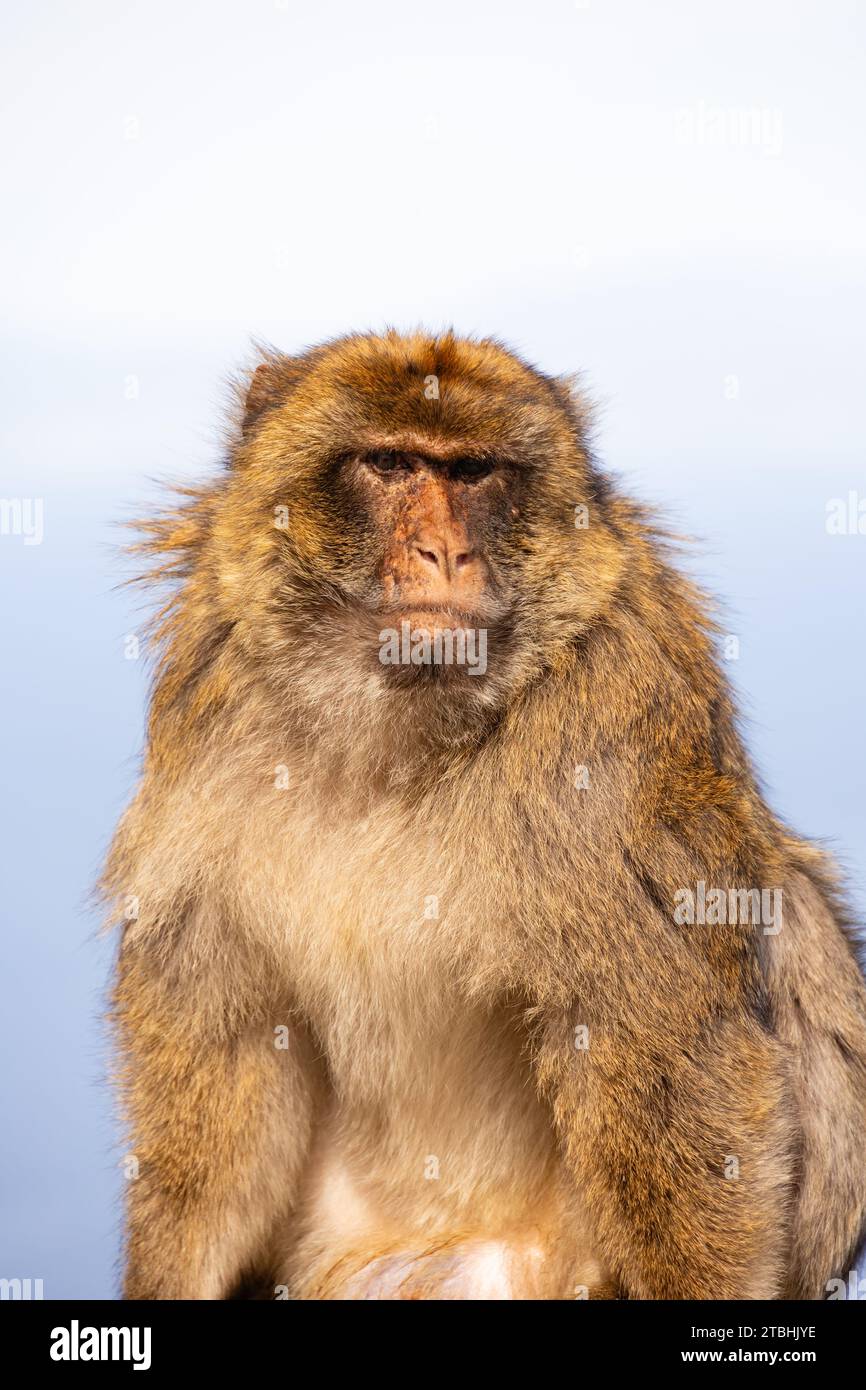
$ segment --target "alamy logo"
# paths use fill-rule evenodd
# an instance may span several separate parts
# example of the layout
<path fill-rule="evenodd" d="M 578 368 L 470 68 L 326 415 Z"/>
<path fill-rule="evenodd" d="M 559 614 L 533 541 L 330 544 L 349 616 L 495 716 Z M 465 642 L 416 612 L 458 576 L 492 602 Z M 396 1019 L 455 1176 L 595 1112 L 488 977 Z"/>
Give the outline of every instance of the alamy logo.
<path fill-rule="evenodd" d="M 727 890 L 715 887 L 707 888 L 705 881 L 699 880 L 695 890 L 684 888 L 675 891 L 673 920 L 679 925 L 762 925 L 764 935 L 777 935 L 782 927 L 782 889 L 732 888 Z"/>
<path fill-rule="evenodd" d="M 0 1278 L 0 1300 L 20 1300 L 24 1301 L 44 1299 L 43 1284 L 43 1278 Z"/>
<path fill-rule="evenodd" d="M 866 535 L 866 497 L 862 497 L 856 490 L 849 490 L 846 499 L 836 498 L 830 499 L 826 504 L 826 514 L 825 529 L 829 535 Z"/>
<path fill-rule="evenodd" d="M 24 545 L 40 545 L 44 537 L 44 504 L 42 498 L 0 498 L 0 535 L 22 537 Z"/>
<path fill-rule="evenodd" d="M 826 1283 L 827 1301 L 849 1300 L 854 1301 L 866 1301 L 866 1277 L 860 1278 L 857 1269 L 848 1272 L 847 1284 L 843 1278 L 833 1278 Z"/>
<path fill-rule="evenodd" d="M 783 145 L 783 116 L 779 108 L 714 107 L 700 100 L 695 107 L 679 108 L 674 115 L 675 138 L 679 145 L 702 147 L 758 148 L 766 156 L 781 157 Z"/>
<path fill-rule="evenodd" d="M 466 666 L 469 675 L 483 675 L 487 668 L 487 629 L 435 628 L 432 632 L 425 628 L 413 628 L 410 622 L 403 620 L 399 632 L 393 628 L 385 629 L 379 633 L 379 662 L 384 665 L 448 665 Z"/>
<path fill-rule="evenodd" d="M 50 1357 L 56 1361 L 132 1361 L 134 1370 L 148 1370 L 151 1365 L 151 1327 L 80 1327 L 78 1320 L 73 1318 L 70 1327 L 55 1327 L 51 1334 Z"/>

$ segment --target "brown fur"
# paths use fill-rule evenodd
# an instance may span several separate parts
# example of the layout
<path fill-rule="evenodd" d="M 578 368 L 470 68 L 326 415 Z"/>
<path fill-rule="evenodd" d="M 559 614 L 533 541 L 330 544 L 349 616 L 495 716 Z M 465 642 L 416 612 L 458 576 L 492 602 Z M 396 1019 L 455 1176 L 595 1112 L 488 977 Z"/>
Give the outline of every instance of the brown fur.
<path fill-rule="evenodd" d="M 391 333 L 345 338 L 296 358 L 266 357 L 244 394 L 243 417 L 224 472 L 151 525 L 142 548 L 156 556 L 152 577 L 176 586 L 156 625 L 160 652 L 142 786 L 119 827 L 104 879 L 115 917 L 135 894 L 140 915 L 125 925 L 115 995 L 122 1086 L 141 1176 L 129 1185 L 127 1293 L 132 1298 L 222 1298 L 257 1288 L 310 1298 L 692 1298 L 821 1297 L 827 1279 L 845 1270 L 866 1218 L 866 995 L 827 859 L 781 826 L 763 802 L 738 735 L 704 600 L 670 565 L 652 520 L 599 473 L 588 446 L 586 409 L 579 396 L 492 342 Z M 484 574 L 509 601 L 490 618 L 494 652 L 485 678 L 387 677 L 375 660 L 371 534 L 347 460 L 385 448 L 441 463 L 469 454 L 505 462 L 488 489 L 494 535 L 466 502 L 465 525 L 484 534 Z M 785 921 L 777 936 L 756 925 L 677 926 L 673 895 L 697 884 L 782 889 Z M 589 527 L 574 528 L 577 505 L 589 507 Z M 575 766 L 589 768 L 589 786 L 575 787 Z M 575 1048 L 577 1026 L 588 1027 L 589 1048 Z"/>

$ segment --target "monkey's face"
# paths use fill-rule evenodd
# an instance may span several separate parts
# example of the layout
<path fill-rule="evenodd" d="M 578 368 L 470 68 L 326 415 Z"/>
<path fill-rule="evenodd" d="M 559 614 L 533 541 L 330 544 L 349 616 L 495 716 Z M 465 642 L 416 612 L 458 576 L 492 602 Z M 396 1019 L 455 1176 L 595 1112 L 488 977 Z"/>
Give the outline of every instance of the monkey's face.
<path fill-rule="evenodd" d="M 277 359 L 258 369 L 251 390 L 234 491 L 247 516 L 252 500 L 282 519 L 270 531 L 266 556 L 257 546 L 240 561 L 269 591 L 240 618 L 265 623 L 268 661 L 288 642 L 291 647 L 290 679 L 320 701 L 336 694 L 425 701 L 457 725 L 460 711 L 498 706 L 581 631 L 609 577 L 615 545 L 599 509 L 593 528 L 578 530 L 574 518 L 594 500 L 594 484 L 582 440 L 580 412 L 563 389 L 493 343 L 391 334 L 343 340 L 300 359 Z"/>
<path fill-rule="evenodd" d="M 430 440 L 426 452 L 394 448 L 366 450 L 341 461 L 338 492 L 347 531 L 355 536 L 355 554 L 344 555 L 339 574 L 343 590 L 372 621 L 383 678 L 405 686 L 425 680 L 451 683 L 488 678 L 491 660 L 502 661 L 513 638 L 519 597 L 520 476 L 508 461 L 480 453 L 473 456 Z"/>
<path fill-rule="evenodd" d="M 511 501 L 517 485 L 504 466 L 489 458 L 431 457 L 392 449 L 374 451 L 351 461 L 351 483 L 367 520 L 375 568 L 374 581 L 381 612 L 412 622 L 433 616 L 442 625 L 449 619 L 459 622 L 501 616 L 508 606 L 506 576 L 498 572 L 496 563 L 511 521 L 518 511 Z"/>

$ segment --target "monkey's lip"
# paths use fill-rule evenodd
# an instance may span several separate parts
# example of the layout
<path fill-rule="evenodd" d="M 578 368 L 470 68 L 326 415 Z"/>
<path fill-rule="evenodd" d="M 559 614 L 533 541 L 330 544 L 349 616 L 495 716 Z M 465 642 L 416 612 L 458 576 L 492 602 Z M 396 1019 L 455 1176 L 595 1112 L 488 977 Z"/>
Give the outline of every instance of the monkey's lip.
<path fill-rule="evenodd" d="M 406 622 L 412 629 L 453 630 L 475 630 L 485 627 L 490 620 L 487 615 L 442 604 L 420 604 L 396 608 L 379 613 L 380 619 L 391 626 L 399 626 Z"/>

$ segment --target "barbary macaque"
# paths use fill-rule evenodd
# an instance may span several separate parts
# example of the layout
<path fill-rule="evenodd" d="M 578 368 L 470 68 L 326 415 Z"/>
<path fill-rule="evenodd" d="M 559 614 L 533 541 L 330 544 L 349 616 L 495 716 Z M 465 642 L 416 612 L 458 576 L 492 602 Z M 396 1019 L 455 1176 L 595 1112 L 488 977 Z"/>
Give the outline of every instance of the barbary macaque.
<path fill-rule="evenodd" d="M 159 654 L 141 788 L 118 829 L 103 881 L 113 920 L 124 921 L 113 1004 L 120 1082 L 139 1176 L 128 1187 L 125 1294 L 132 1299 L 692 1299 L 821 1298 L 831 1277 L 845 1277 L 866 1221 L 866 994 L 833 865 L 767 809 L 742 746 L 705 599 L 676 569 L 654 519 L 601 472 L 590 448 L 587 405 L 574 385 L 542 374 L 494 341 L 394 332 L 346 337 L 294 357 L 266 354 L 244 387 L 226 468 L 147 526 L 149 577 L 171 591 L 154 625 Z"/>

